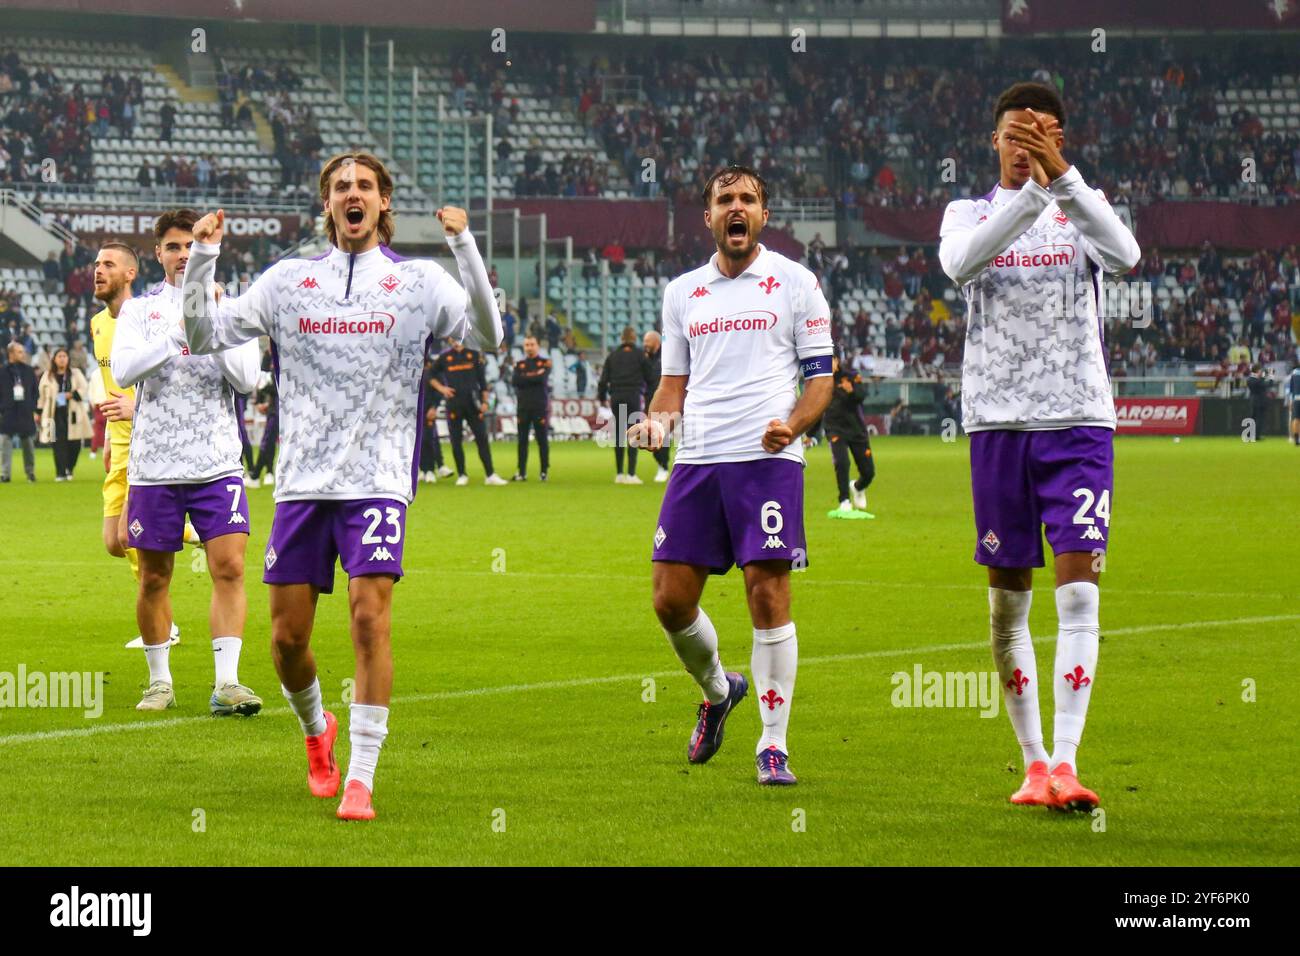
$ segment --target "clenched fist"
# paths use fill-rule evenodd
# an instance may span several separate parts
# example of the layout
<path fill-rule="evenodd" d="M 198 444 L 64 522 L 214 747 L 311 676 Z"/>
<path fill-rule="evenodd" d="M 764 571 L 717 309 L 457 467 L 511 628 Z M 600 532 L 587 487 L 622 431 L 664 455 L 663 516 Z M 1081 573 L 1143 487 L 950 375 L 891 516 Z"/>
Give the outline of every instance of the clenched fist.
<path fill-rule="evenodd" d="M 466 230 L 468 226 L 468 215 L 465 209 L 452 206 L 446 206 L 436 211 L 437 218 L 443 223 L 447 236 L 454 236 Z"/>
<path fill-rule="evenodd" d="M 219 209 L 214 213 L 209 213 L 198 220 L 194 225 L 193 234 L 195 241 L 214 244 L 219 244 L 222 240 L 224 229 L 224 209 Z"/>
<path fill-rule="evenodd" d="M 793 441 L 793 433 L 789 426 L 777 419 L 773 419 L 768 425 L 762 439 L 762 446 L 766 452 L 772 453 L 779 452 Z"/>

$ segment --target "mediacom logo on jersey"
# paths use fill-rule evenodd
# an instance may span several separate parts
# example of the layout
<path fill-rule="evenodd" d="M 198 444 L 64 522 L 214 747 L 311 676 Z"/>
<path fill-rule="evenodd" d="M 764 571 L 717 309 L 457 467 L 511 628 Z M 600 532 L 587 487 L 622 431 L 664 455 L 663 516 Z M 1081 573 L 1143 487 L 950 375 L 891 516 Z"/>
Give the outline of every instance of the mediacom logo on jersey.
<path fill-rule="evenodd" d="M 1012 249 L 992 260 L 991 265 L 995 267 L 1018 267 L 1041 268 L 1074 264 L 1075 248 L 1072 244 L 1068 245 L 1049 244 L 1036 247 L 1030 250 L 1022 252 Z"/>
<path fill-rule="evenodd" d="M 711 320 L 691 323 L 688 327 L 688 336 L 693 337 L 718 332 L 749 331 L 764 331 L 776 328 L 778 320 L 775 313 L 761 310 L 748 310 L 721 317 L 716 317 Z"/>
<path fill-rule="evenodd" d="M 354 335 L 380 334 L 389 335 L 395 323 L 395 316 L 389 313 L 377 312 L 364 312 L 342 317 L 329 317 L 323 320 L 300 316 L 298 320 L 298 331 L 303 334 Z"/>

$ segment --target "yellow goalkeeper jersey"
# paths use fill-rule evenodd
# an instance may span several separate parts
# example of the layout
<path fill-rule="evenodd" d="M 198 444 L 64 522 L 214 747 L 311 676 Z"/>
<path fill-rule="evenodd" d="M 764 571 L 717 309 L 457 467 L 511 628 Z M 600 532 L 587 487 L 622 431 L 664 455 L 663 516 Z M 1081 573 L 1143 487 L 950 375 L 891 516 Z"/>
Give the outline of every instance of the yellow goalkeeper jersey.
<path fill-rule="evenodd" d="M 134 399 L 134 387 L 120 388 L 113 378 L 110 364 L 111 352 L 117 321 L 106 306 L 90 320 L 94 352 L 100 371 L 106 395 L 125 395 Z M 111 442 L 119 446 L 129 444 L 132 428 L 132 421 L 108 421 L 107 427 Z"/>

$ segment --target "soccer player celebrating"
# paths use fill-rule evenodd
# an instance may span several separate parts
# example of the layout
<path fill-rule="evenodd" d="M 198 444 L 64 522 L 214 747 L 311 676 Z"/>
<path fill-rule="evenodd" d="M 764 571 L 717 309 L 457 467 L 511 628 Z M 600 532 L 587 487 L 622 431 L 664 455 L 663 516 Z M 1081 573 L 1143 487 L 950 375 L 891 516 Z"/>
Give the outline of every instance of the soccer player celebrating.
<path fill-rule="evenodd" d="M 1009 715 L 1027 765 L 1024 783 L 1011 798 L 1012 803 L 1089 810 L 1098 804 L 1098 795 L 1078 783 L 1076 755 L 1095 678 L 1099 637 L 1099 559 L 1107 545 L 1111 504 L 1115 416 L 1097 301 L 1102 274 L 1128 272 L 1141 257 L 1137 243 L 1099 191 L 1093 191 L 1062 155 L 1064 110 L 1057 92 L 1037 83 L 1019 83 L 1006 90 L 996 102 L 992 146 L 999 159 L 1000 182 L 983 198 L 950 202 L 941 227 L 940 261 L 947 275 L 962 288 L 969 309 L 962 384 L 963 428 L 969 433 L 976 533 L 975 560 L 988 567 L 991 641 Z M 1054 667 L 1055 714 L 1053 755 L 1045 751 L 1039 714 L 1036 661 L 1028 627 L 1033 567 L 1043 567 L 1042 525 L 1054 552 L 1059 633 Z"/>
<path fill-rule="evenodd" d="M 169 665 L 170 586 L 175 552 L 182 549 L 187 513 L 205 546 L 213 585 L 210 614 L 215 670 L 210 709 L 215 715 L 256 714 L 263 702 L 238 680 L 238 666 L 247 606 L 242 577 L 249 527 L 234 395 L 253 390 L 259 366 L 256 342 L 209 356 L 191 355 L 186 347 L 181 319 L 181 280 L 193 241 L 194 211 L 183 209 L 163 213 L 155 223 L 156 251 L 167 281 L 144 296 L 130 299 L 122 306 L 111 352 L 112 376 L 124 386 L 139 385 L 128 474 L 127 530 L 129 542 L 139 553 L 141 575 L 136 609 L 151 680 L 137 710 L 156 711 L 174 706 L 173 683 Z"/>
<path fill-rule="evenodd" d="M 109 439 L 102 495 L 104 508 L 102 536 L 105 548 L 112 557 L 126 557 L 135 578 L 139 578 L 138 554 L 129 544 L 126 526 L 127 479 L 130 441 L 135 404 L 133 388 L 123 388 L 114 381 L 111 366 L 111 354 L 118 316 L 124 303 L 131 298 L 131 286 L 138 273 L 138 255 L 132 247 L 114 239 L 103 244 L 94 263 L 93 294 L 105 307 L 91 318 L 92 343 L 106 399 L 99 406 L 106 419 Z M 180 631 L 174 621 L 170 626 L 169 643 L 179 642 Z M 187 520 L 185 535 L 186 543 L 196 542 L 192 527 Z M 143 647 L 142 635 L 127 643 L 127 647 Z"/>
<path fill-rule="evenodd" d="M 393 587 L 401 575 L 406 509 L 415 492 L 417 438 L 425 359 L 434 342 L 448 336 L 496 349 L 503 331 L 490 281 L 462 209 L 447 206 L 439 211 L 464 287 L 432 260 L 404 260 L 386 247 L 393 234 L 392 177 L 372 153 L 354 152 L 333 156 L 322 168 L 319 184 L 331 250 L 319 260 L 284 259 L 269 267 L 242 297 L 215 302 L 206 292 L 220 248 L 225 214 L 219 210 L 200 221 L 188 269 L 186 327 L 191 350 L 206 353 L 263 335 L 271 336 L 279 392 L 281 441 L 275 498 L 278 503 L 264 562 L 270 591 L 273 657 L 285 694 L 306 736 L 309 788 L 316 797 L 333 797 L 341 782 L 333 754 L 338 722 L 324 708 L 310 643 L 318 594 L 332 592 L 335 560 L 340 558 L 347 574 L 356 681 L 350 727 L 351 751 L 345 793 L 336 815 L 346 820 L 373 819 L 374 774 L 387 727 L 392 682 L 391 621 Z"/>
<path fill-rule="evenodd" d="M 548 378 L 553 362 L 539 355 L 539 342 L 530 334 L 523 340 L 525 358 L 515 364 L 512 381 L 516 393 L 518 430 L 518 471 L 511 481 L 526 481 L 529 438 L 530 431 L 535 431 L 540 454 L 540 480 L 546 482 L 549 468 L 548 413 L 550 395 Z"/>
<path fill-rule="evenodd" d="M 797 640 L 790 609 L 790 570 L 793 562 L 805 563 L 802 435 L 823 415 L 832 393 L 830 309 L 811 271 L 757 243 L 769 215 L 766 183 L 752 168 L 732 165 L 711 176 L 703 192 L 706 225 L 712 232 L 718 250 L 708 263 L 671 281 L 664 293 L 662 378 L 650 405 L 650 417 L 628 429 L 629 443 L 658 450 L 680 417 L 679 446 L 653 539 L 653 607 L 676 653 L 705 695 L 688 748 L 688 761 L 703 764 L 718 751 L 727 717 L 748 691 L 748 683 L 742 674 L 723 671 L 714 626 L 699 604 L 709 574 L 725 574 L 733 564 L 741 566 L 753 628 L 752 672 L 758 691 L 763 731 L 757 746 L 756 765 L 760 784 L 795 784 L 788 763 L 787 729 L 796 676 Z M 805 380 L 802 396 L 797 392 L 800 371 Z"/>

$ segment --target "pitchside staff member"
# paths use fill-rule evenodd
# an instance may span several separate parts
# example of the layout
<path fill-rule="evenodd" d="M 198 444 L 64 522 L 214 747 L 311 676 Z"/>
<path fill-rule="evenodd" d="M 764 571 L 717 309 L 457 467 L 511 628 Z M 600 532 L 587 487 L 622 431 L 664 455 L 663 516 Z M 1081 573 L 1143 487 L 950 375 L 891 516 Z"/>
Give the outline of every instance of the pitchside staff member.
<path fill-rule="evenodd" d="M 433 386 L 447 401 L 447 417 L 453 454 L 458 474 L 456 486 L 468 485 L 463 444 L 462 424 L 468 423 L 472 431 L 486 475 L 485 483 L 489 485 L 506 485 L 505 481 L 495 474 L 484 419 L 488 405 L 488 390 L 485 373 L 485 361 L 481 353 L 465 347 L 459 342 L 450 339 L 451 347 L 439 355 L 433 366 L 434 379 Z"/>
<path fill-rule="evenodd" d="M 662 358 L 660 334 L 652 330 L 646 333 L 643 340 L 643 345 L 650 373 L 646 395 L 653 396 L 658 386 L 661 375 Z M 654 450 L 653 456 L 658 466 L 654 481 L 660 483 L 667 481 L 669 474 L 669 449 L 665 446 Z"/>
<path fill-rule="evenodd" d="M 874 463 L 868 435 L 861 409 L 867 394 L 867 387 L 858 374 L 843 368 L 838 355 L 833 358 L 834 382 L 831 401 L 823 416 L 822 423 L 832 454 L 839 495 L 839 512 L 851 512 L 855 509 L 862 511 L 868 519 L 876 517 L 866 511 L 866 490 L 875 475 Z M 859 477 L 853 482 L 851 502 L 849 482 L 850 460 L 856 465 Z"/>
<path fill-rule="evenodd" d="M 435 483 L 439 477 L 449 477 L 454 473 L 445 466 L 437 425 L 437 409 L 442 401 L 442 394 L 435 389 L 438 383 L 433 370 L 435 359 L 427 358 L 424 367 L 424 422 L 421 434 L 420 459 L 421 479 L 428 483 Z"/>
<path fill-rule="evenodd" d="M 256 407 L 265 417 L 264 427 L 258 451 L 258 458 L 251 474 L 252 487 L 256 487 L 262 482 L 262 474 L 266 475 L 265 481 L 268 485 L 274 482 L 274 463 L 278 447 L 279 436 L 278 417 L 278 393 L 275 375 L 265 376 L 266 383 L 255 395 Z M 267 373 L 272 371 L 273 364 L 269 350 L 262 357 L 261 371 Z"/>
<path fill-rule="evenodd" d="M 518 427 L 518 471 L 512 481 L 526 481 L 526 475 L 530 429 L 536 431 L 540 457 L 540 480 L 546 482 L 549 465 L 549 449 L 548 436 L 549 376 L 552 366 L 551 360 L 539 356 L 539 345 L 536 337 L 529 335 L 523 340 L 525 358 L 515 364 L 512 382 L 516 395 Z"/>
<path fill-rule="evenodd" d="M 607 399 L 612 412 L 615 443 L 616 472 L 615 483 L 639 485 L 643 483 L 635 474 L 637 453 L 637 447 L 627 447 L 626 434 L 631 416 L 642 411 L 643 396 L 651 382 L 651 371 L 645 353 L 636 348 L 636 332 L 630 325 L 623 330 L 619 347 L 607 356 L 598 386 L 598 403 L 605 404 Z M 626 447 L 628 464 L 627 473 L 623 473 L 624 451 Z"/>

